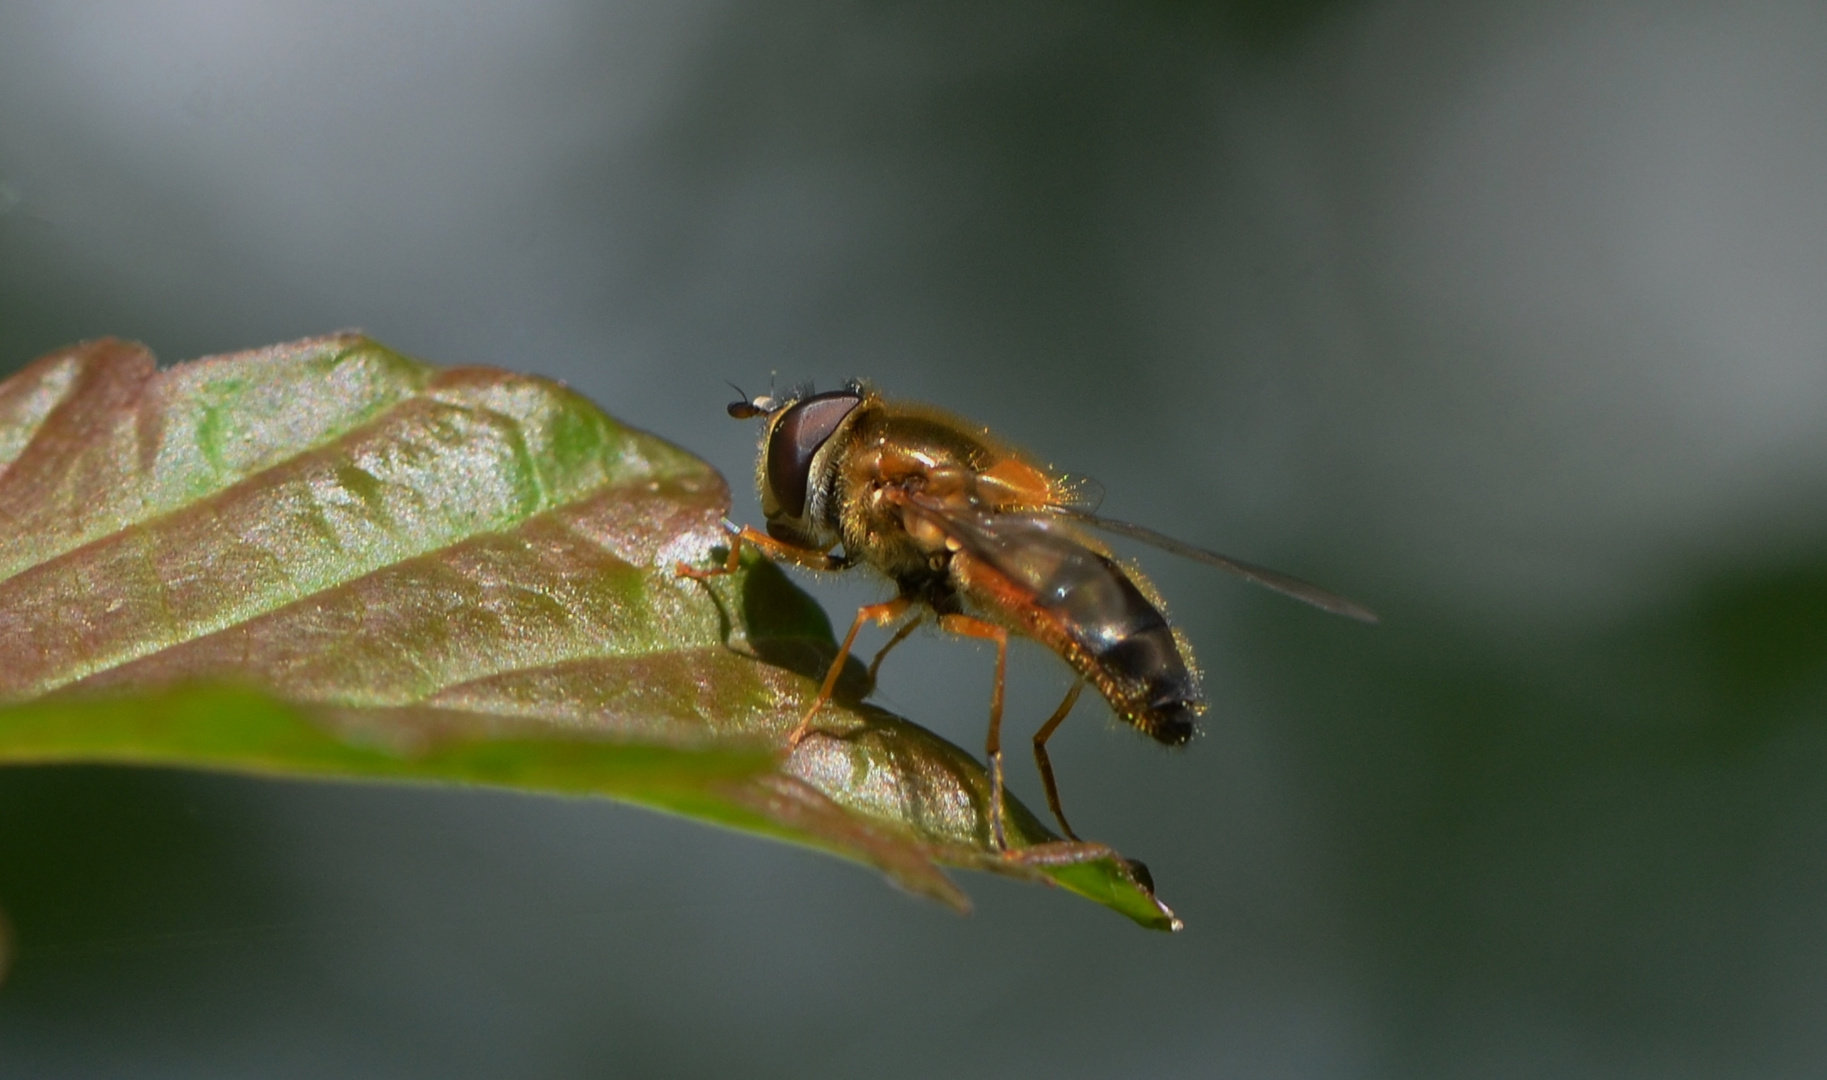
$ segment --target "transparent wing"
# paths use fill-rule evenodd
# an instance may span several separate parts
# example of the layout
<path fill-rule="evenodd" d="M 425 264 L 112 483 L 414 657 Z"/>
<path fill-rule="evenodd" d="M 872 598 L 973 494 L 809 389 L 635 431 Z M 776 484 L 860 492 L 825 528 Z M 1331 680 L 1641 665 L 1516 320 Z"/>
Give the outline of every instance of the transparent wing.
<path fill-rule="evenodd" d="M 1244 579 L 1331 613 L 1373 624 L 1381 621 L 1375 613 L 1355 602 L 1289 575 L 1188 544 L 1150 529 L 1122 521 L 1099 516 L 1088 511 L 1062 505 L 1051 512 L 1113 534 L 1133 539 L 1171 553 L 1224 570 Z"/>

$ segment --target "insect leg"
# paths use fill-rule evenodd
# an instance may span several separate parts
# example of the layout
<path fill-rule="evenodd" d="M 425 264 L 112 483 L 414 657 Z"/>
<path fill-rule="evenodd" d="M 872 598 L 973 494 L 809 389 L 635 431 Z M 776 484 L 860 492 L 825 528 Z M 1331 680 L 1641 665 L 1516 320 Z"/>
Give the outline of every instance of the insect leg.
<path fill-rule="evenodd" d="M 885 624 L 901 616 L 911 605 L 911 601 L 903 596 L 892 600 L 859 608 L 852 625 L 828 670 L 818 695 L 800 722 L 788 736 L 787 744 L 790 748 L 798 745 L 813 729 L 813 719 L 817 713 L 830 699 L 858 633 L 867 622 L 873 621 L 879 624 Z"/>
<path fill-rule="evenodd" d="M 1034 750 L 1049 806 L 1067 838 L 1077 842 L 1079 838 L 1069 825 L 1063 813 L 1054 775 L 1046 749 L 1046 743 L 1073 708 L 1085 684 L 1083 679 L 1075 681 L 1058 708 L 1033 737 Z"/>
<path fill-rule="evenodd" d="M 1003 776 L 1000 740 L 1000 729 L 1003 709 L 1008 631 L 1001 626 L 961 614 L 949 614 L 940 617 L 941 628 L 961 635 L 994 641 L 997 647 L 996 675 L 992 693 L 989 728 L 985 748 L 991 765 L 991 840 L 997 851 L 1008 852 L 1003 819 Z"/>
<path fill-rule="evenodd" d="M 889 651 L 906 639 L 920 624 L 922 620 L 917 617 L 905 622 L 883 647 L 877 653 L 870 663 L 867 670 L 869 682 L 873 685 L 880 667 Z"/>
<path fill-rule="evenodd" d="M 772 557 L 811 569 L 833 571 L 845 568 L 846 562 L 826 551 L 795 546 L 776 539 L 749 526 L 744 526 L 732 532 L 727 558 L 722 565 L 703 570 L 693 568 L 682 562 L 675 562 L 675 575 L 700 581 L 735 573 L 739 566 L 742 545 L 746 542 Z"/>

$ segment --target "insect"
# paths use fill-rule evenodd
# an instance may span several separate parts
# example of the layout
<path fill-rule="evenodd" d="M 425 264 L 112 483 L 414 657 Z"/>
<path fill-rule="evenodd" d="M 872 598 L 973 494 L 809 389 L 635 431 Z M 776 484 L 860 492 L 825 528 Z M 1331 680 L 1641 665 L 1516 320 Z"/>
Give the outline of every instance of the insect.
<path fill-rule="evenodd" d="M 756 475 L 767 532 L 736 526 L 726 564 L 703 571 L 680 565 L 679 574 L 700 579 L 735 571 L 745 541 L 785 561 L 826 572 L 867 565 L 897 585 L 895 598 L 859 608 L 814 702 L 788 739 L 793 746 L 814 730 L 863 625 L 902 623 L 868 665 L 871 682 L 884 657 L 930 615 L 944 631 L 994 642 L 997 654 L 986 748 L 991 768 L 991 842 L 1007 854 L 1002 812 L 1003 782 L 1001 727 L 1008 638 L 1013 633 L 1034 638 L 1063 658 L 1077 676 L 1062 702 L 1032 738 L 1049 808 L 1067 837 L 1078 840 L 1063 811 L 1046 745 L 1089 682 L 1122 720 L 1163 744 L 1180 747 L 1190 740 L 1206 704 L 1188 642 L 1168 620 L 1155 588 L 1137 569 L 1119 563 L 1090 530 L 1109 531 L 1211 565 L 1331 612 L 1374 623 L 1370 610 L 1298 579 L 1177 541 L 1143 527 L 1098 516 L 1083 506 L 1077 485 L 1008 447 L 984 430 L 924 406 L 888 400 L 855 381 L 836 391 L 813 393 L 809 388 L 782 398 L 744 395 L 727 407 L 734 419 L 765 418 Z"/>

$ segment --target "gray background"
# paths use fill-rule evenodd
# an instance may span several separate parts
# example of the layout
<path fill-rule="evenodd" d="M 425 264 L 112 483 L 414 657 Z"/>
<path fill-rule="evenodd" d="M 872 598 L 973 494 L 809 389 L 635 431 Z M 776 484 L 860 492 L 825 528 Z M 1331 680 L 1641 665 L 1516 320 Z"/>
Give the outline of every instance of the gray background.
<path fill-rule="evenodd" d="M 977 913 L 961 920 L 835 860 L 611 804 L 88 768 L 0 773 L 0 896 L 21 948 L 0 1000 L 0 1072 L 8 1076 L 722 1076 L 1781 1077 L 1827 1072 L 1827 409 L 1827 8 L 1815 3 L 1217 4 L 523 3 L 7 4 L 0 12 L 0 371 L 85 336 L 134 336 L 171 361 L 356 326 L 429 361 L 502 365 L 562 377 L 619 415 L 701 453 L 735 480 L 745 521 L 754 429 L 723 417 L 728 388 L 856 376 L 978 418 L 1054 463 L 1101 479 L 1109 512 L 1328 583 L 1382 610 L 1386 625 L 1366 631 L 1162 556 L 1145 560 L 1203 658 L 1214 705 L 1203 740 L 1169 755 L 1087 707 L 1053 743 L 1069 806 L 1082 830 L 1146 859 L 1190 929 L 1170 939 L 1059 893 L 971 875 Z M 925 636 L 886 669 L 883 703 L 969 746 L 979 746 L 992 659 L 978 646 Z M 1066 680 L 1061 664 L 1032 647 L 1015 654 L 1011 714 L 1039 721 Z M 811 586 L 839 619 L 878 587 L 844 580 Z"/>

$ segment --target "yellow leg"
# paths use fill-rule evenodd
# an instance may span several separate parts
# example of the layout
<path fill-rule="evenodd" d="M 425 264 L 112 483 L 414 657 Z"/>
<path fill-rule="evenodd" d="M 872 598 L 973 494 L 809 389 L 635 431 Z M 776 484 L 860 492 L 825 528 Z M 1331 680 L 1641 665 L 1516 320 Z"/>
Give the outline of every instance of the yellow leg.
<path fill-rule="evenodd" d="M 795 546 L 776 539 L 751 527 L 744 526 L 732 533 L 727 556 L 723 564 L 706 569 L 696 569 L 682 562 L 675 562 L 675 575 L 700 581 L 735 573 L 739 567 L 742 544 L 749 543 L 772 557 L 811 569 L 830 571 L 840 570 L 849 565 L 846 561 L 822 550 Z"/>
<path fill-rule="evenodd" d="M 1083 679 L 1074 682 L 1063 701 L 1049 719 L 1033 737 L 1033 745 L 1039 770 L 1042 778 L 1049 807 L 1067 838 L 1076 842 L 1080 839 L 1072 829 L 1063 813 L 1054 775 L 1046 749 L 1046 743 L 1073 708 L 1084 686 Z"/>
<path fill-rule="evenodd" d="M 993 688 L 986 751 L 991 767 L 991 837 L 994 848 L 1006 854 L 1007 847 L 1003 816 L 1003 793 L 1004 789 L 1000 737 L 1000 729 L 1003 709 L 1008 630 L 1000 626 L 965 615 L 951 614 L 940 617 L 942 629 L 965 636 L 994 641 L 997 647 L 996 673 Z"/>
<path fill-rule="evenodd" d="M 873 686 L 883 661 L 890 651 L 904 640 L 920 625 L 921 619 L 916 617 L 903 624 L 890 639 L 877 653 L 868 666 L 867 673 L 870 684 Z"/>
<path fill-rule="evenodd" d="M 813 720 L 818 711 L 830 700 L 856 637 L 863 625 L 871 621 L 884 625 L 901 616 L 911 605 L 911 601 L 903 596 L 896 599 L 859 608 L 854 621 L 828 671 L 818 695 L 800 722 L 788 736 L 788 748 L 796 746 L 813 730 Z"/>

